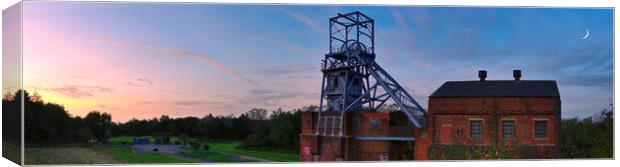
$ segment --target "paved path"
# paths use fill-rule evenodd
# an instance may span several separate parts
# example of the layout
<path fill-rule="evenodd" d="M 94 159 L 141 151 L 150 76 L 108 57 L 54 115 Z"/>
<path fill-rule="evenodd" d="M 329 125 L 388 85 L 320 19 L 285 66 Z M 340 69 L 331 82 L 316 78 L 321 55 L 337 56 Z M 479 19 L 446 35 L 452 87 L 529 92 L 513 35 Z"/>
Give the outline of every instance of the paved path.
<path fill-rule="evenodd" d="M 174 155 L 169 155 L 171 156 L 182 159 L 188 160 L 199 163 L 211 163 L 212 161 L 207 160 L 209 159 L 204 158 L 200 158 L 189 156 L 188 156 L 181 154 L 172 154 Z"/>
<path fill-rule="evenodd" d="M 251 161 L 268 162 L 273 162 L 273 161 L 261 158 L 254 157 L 248 156 L 246 156 L 230 153 L 218 151 L 212 151 L 215 152 L 231 156 L 230 159 L 233 161 L 241 162 L 246 161 Z"/>
<path fill-rule="evenodd" d="M 185 150 L 178 147 L 180 146 L 174 145 L 134 145 L 130 147 L 135 151 L 139 153 L 151 153 L 170 154 L 178 154 L 184 151 Z"/>

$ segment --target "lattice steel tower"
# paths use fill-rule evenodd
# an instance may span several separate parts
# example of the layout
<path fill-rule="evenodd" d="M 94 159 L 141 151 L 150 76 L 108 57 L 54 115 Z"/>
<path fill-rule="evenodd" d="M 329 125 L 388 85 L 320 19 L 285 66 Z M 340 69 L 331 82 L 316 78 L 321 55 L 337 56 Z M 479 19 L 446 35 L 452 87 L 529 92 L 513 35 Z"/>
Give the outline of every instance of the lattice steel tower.
<path fill-rule="evenodd" d="M 399 110 L 405 114 L 413 125 L 419 128 L 423 126 L 424 119 L 427 113 L 403 87 L 402 87 L 383 69 L 375 62 L 375 44 L 374 35 L 375 33 L 374 20 L 358 11 L 345 14 L 338 13 L 338 16 L 330 18 L 329 27 L 330 27 L 329 52 L 322 61 L 322 68 L 323 76 L 320 106 L 318 116 L 319 120 L 316 132 L 317 135 L 343 135 L 343 121 L 344 112 L 355 111 L 353 112 L 372 111 L 376 111 L 390 99 L 398 106 Z M 335 115 L 320 114 L 326 111 L 332 111 L 340 114 Z M 325 128 L 333 128 L 330 130 L 325 130 Z"/>

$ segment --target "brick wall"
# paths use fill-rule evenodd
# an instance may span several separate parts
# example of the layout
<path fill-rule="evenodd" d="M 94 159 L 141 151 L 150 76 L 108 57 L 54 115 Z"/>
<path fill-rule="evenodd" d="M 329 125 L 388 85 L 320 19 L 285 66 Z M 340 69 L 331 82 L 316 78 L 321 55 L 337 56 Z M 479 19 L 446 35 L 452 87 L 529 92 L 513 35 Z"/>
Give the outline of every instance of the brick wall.
<path fill-rule="evenodd" d="M 318 113 L 314 112 L 301 112 L 302 126 L 302 134 L 300 134 L 300 161 L 337 161 L 341 160 L 350 161 L 367 161 L 392 160 L 412 159 L 413 150 L 415 143 L 409 143 L 401 141 L 376 141 L 354 140 L 358 136 L 388 136 L 392 135 L 403 136 L 413 136 L 413 128 L 403 122 L 408 120 L 400 118 L 402 113 L 376 113 L 346 112 L 344 119 L 344 136 L 327 136 L 315 135 L 318 122 Z M 321 116 L 333 116 L 338 114 L 330 112 L 323 112 Z"/>
<path fill-rule="evenodd" d="M 479 97 L 474 98 L 431 98 L 429 101 L 429 115 L 428 130 L 432 135 L 431 143 L 440 144 L 458 144 L 481 145 L 490 145 L 496 143 L 506 143 L 508 147 L 515 145 L 522 145 L 537 150 L 538 158 L 554 158 L 557 154 L 557 150 L 559 123 L 561 117 L 560 112 L 560 100 L 556 98 L 522 98 L 500 97 L 491 98 Z M 515 137 L 511 139 L 504 139 L 502 136 L 502 121 L 514 121 Z M 482 138 L 477 139 L 473 139 L 470 133 L 470 121 L 477 120 L 482 121 Z M 547 121 L 547 138 L 535 138 L 535 121 Z M 416 143 L 417 149 L 421 149 L 429 144 L 418 140 L 421 144 Z"/>

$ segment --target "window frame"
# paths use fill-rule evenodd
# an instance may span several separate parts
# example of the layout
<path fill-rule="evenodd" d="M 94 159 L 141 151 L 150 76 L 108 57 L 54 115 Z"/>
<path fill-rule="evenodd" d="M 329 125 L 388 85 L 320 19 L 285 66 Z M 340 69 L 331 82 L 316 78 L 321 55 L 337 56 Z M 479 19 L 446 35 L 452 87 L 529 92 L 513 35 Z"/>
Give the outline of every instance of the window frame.
<path fill-rule="evenodd" d="M 534 135 L 534 139 L 539 140 L 543 140 L 548 139 L 549 135 L 549 127 L 548 129 L 549 124 L 549 120 L 547 119 L 534 119 Z M 539 137 L 537 131 L 538 133 L 537 123 L 540 122 L 545 122 L 544 127 L 544 135 L 543 137 Z"/>
<path fill-rule="evenodd" d="M 372 118 L 370 119 L 369 120 L 369 127 L 372 129 L 379 129 L 381 128 L 382 120 L 383 119 L 376 118 Z"/>
<path fill-rule="evenodd" d="M 473 140 L 479 140 L 483 138 L 484 136 L 483 120 L 481 119 L 470 119 L 469 122 L 469 138 Z M 475 137 L 474 136 L 474 129 L 472 125 L 473 122 L 479 122 L 479 135 Z"/>
<path fill-rule="evenodd" d="M 502 139 L 505 140 L 515 140 L 516 138 L 516 120 L 512 119 L 503 119 L 505 120 L 501 120 L 501 131 Z M 506 137 L 506 129 L 505 127 L 507 122 L 511 122 L 512 124 L 511 132 L 511 136 L 510 137 Z"/>

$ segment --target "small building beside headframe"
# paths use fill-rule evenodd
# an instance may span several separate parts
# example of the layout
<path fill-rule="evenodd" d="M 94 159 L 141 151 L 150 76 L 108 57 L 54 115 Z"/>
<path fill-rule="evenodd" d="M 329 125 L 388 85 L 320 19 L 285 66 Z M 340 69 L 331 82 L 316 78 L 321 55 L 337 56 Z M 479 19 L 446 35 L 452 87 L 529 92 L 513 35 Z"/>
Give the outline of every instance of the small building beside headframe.
<path fill-rule="evenodd" d="M 479 74 L 479 80 L 467 81 L 449 81 L 440 86 L 429 98 L 428 132 L 432 134 L 432 148 L 438 148 L 453 145 L 464 145 L 499 148 L 513 153 L 512 158 L 540 159 L 551 158 L 556 158 L 558 154 L 559 134 L 561 115 L 561 103 L 559 91 L 556 81 L 550 80 L 521 80 L 521 70 L 513 70 L 513 80 L 486 80 L 487 71 L 481 70 Z"/>

